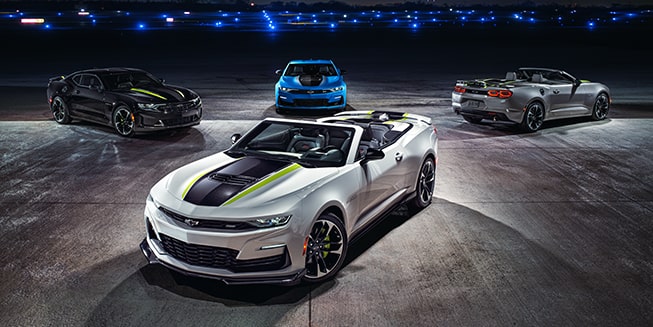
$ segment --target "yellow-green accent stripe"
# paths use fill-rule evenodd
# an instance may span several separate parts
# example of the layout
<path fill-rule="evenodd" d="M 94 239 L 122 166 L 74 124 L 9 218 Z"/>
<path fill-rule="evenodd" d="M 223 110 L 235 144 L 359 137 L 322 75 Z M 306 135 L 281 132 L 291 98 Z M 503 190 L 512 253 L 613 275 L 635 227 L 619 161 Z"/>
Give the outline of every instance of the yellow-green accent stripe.
<path fill-rule="evenodd" d="M 247 195 L 264 186 L 297 169 L 301 168 L 301 165 L 297 164 L 298 163 L 294 163 L 289 166 L 265 178 L 248 188 L 239 193 L 221 205 L 225 206 L 230 204 Z"/>
<path fill-rule="evenodd" d="M 167 100 L 168 99 L 160 95 L 150 91 L 138 88 L 132 88 L 129 90 L 142 93 L 149 95 L 165 100 Z"/>
<path fill-rule="evenodd" d="M 220 166 L 213 167 L 206 170 L 194 177 L 184 190 L 182 194 L 182 200 L 183 200 L 191 188 L 199 179 L 207 174 L 212 171 L 217 169 L 224 165 L 220 165 Z M 242 158 L 239 158 L 234 161 L 240 160 Z"/>

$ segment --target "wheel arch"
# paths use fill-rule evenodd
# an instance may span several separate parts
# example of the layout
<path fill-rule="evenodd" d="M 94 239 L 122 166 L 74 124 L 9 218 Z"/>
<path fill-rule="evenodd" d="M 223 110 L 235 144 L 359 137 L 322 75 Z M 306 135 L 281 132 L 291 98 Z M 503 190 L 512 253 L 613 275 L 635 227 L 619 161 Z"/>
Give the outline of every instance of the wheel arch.
<path fill-rule="evenodd" d="M 108 116 L 108 120 L 111 126 L 112 125 L 114 124 L 114 114 L 117 108 L 121 106 L 125 106 L 129 108 L 134 115 L 136 116 L 137 114 L 135 110 L 135 103 L 131 103 L 131 104 L 127 101 L 121 100 L 117 100 L 111 107 L 110 111 L 106 113 Z"/>
<path fill-rule="evenodd" d="M 320 211 L 316 217 L 316 218 L 323 214 L 332 214 L 336 216 L 342 223 L 345 227 L 347 230 L 347 226 L 344 211 L 339 206 L 331 204 L 331 205 L 327 207 Z"/>

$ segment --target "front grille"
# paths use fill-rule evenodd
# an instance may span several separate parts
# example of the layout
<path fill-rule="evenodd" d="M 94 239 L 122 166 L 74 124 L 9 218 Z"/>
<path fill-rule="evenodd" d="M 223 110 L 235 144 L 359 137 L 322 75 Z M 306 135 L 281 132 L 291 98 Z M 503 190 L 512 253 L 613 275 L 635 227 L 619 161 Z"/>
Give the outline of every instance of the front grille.
<path fill-rule="evenodd" d="M 294 103 L 296 107 L 297 106 L 328 106 L 329 104 L 327 99 L 296 99 Z"/>
<path fill-rule="evenodd" d="M 163 122 L 164 126 L 171 126 L 182 125 L 193 122 L 199 120 L 199 116 L 195 115 L 191 116 L 179 118 L 167 119 L 160 120 Z"/>
<path fill-rule="evenodd" d="M 166 105 L 162 107 L 160 107 L 160 110 L 164 110 L 166 112 L 182 113 L 186 112 L 190 110 L 197 110 L 201 108 L 201 101 L 197 100 L 198 101 L 192 101 L 176 103 L 171 103 Z"/>
<path fill-rule="evenodd" d="M 251 272 L 277 270 L 287 267 L 290 263 L 289 257 L 287 251 L 279 255 L 263 258 L 247 260 L 235 260 L 238 254 L 238 250 L 186 243 L 163 234 L 159 234 L 160 238 L 165 250 L 176 259 L 192 265 L 220 269 L 226 269 L 235 272 Z"/>
<path fill-rule="evenodd" d="M 161 207 L 159 209 L 169 217 L 175 220 L 194 228 L 203 228 L 212 229 L 229 232 L 230 231 L 247 231 L 254 230 L 257 228 L 249 223 L 243 222 L 236 222 L 215 220 L 199 219 L 187 217 L 184 216 L 171 211 L 165 208 Z"/>
<path fill-rule="evenodd" d="M 234 265 L 238 251 L 231 249 L 192 244 L 186 243 L 163 234 L 160 234 L 160 238 L 166 251 L 175 258 L 179 260 L 193 265 L 213 268 L 228 269 Z"/>
<path fill-rule="evenodd" d="M 315 90 L 296 89 L 294 90 L 289 91 L 289 93 L 296 94 L 323 94 L 332 92 L 333 91 L 329 89 Z"/>

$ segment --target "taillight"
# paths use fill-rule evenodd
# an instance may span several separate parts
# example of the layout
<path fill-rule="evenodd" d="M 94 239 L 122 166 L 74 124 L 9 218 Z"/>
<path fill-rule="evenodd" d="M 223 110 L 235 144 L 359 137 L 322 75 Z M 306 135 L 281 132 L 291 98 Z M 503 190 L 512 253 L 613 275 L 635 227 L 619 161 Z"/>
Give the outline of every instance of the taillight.
<path fill-rule="evenodd" d="M 488 96 L 492 97 L 507 98 L 511 97 L 513 93 L 509 90 L 488 90 L 487 93 Z"/>
<path fill-rule="evenodd" d="M 454 92 L 461 93 L 465 93 L 466 91 L 466 89 L 464 87 L 456 85 L 454 88 Z"/>

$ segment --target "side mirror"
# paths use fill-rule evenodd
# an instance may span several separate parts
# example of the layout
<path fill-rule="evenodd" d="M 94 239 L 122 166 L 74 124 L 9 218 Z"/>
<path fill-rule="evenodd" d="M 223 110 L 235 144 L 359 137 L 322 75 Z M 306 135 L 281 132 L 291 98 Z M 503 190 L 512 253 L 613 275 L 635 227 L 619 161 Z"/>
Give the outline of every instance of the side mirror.
<path fill-rule="evenodd" d="M 232 144 L 235 144 L 242 136 L 241 134 L 237 133 L 236 133 L 231 136 L 231 140 Z"/>
<path fill-rule="evenodd" d="M 282 74 L 282 70 L 278 69 L 275 71 L 276 76 L 277 75 L 281 75 Z"/>
<path fill-rule="evenodd" d="M 380 149 L 368 148 L 365 154 L 365 156 L 361 162 L 361 164 L 363 164 L 369 161 L 383 159 L 385 156 L 384 152 Z"/>
<path fill-rule="evenodd" d="M 573 84 L 574 84 L 575 87 L 579 87 L 581 84 L 582 83 L 581 80 L 577 79 L 575 79 Z"/>

